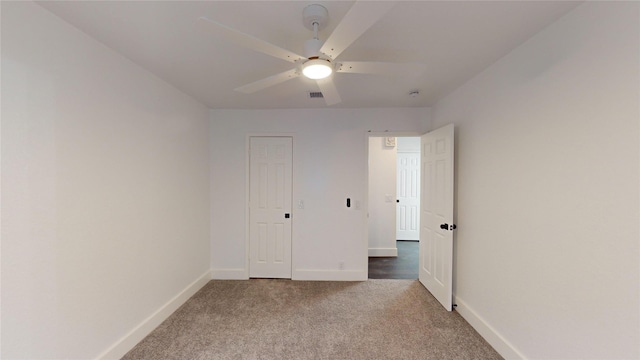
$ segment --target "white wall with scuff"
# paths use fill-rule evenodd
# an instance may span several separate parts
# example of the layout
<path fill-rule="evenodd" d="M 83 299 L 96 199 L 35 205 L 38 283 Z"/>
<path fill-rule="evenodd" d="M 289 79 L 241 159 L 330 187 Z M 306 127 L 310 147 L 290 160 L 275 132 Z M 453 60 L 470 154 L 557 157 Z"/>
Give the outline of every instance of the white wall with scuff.
<path fill-rule="evenodd" d="M 432 112 L 434 128 L 454 122 L 457 133 L 457 229 L 455 241 L 455 295 L 459 310 L 506 358 L 555 359 L 629 359 L 640 357 L 640 270 L 639 224 L 640 68 L 640 2 L 586 2 L 536 35 L 472 80 L 436 104 Z"/>
<path fill-rule="evenodd" d="M 1 257 L 2 307 L 2 359 L 90 359 L 105 355 L 119 357 L 161 319 L 158 314 L 169 315 L 178 304 L 175 300 L 186 298 L 210 277 L 208 109 L 32 2 L 2 2 L 2 139 Z"/>

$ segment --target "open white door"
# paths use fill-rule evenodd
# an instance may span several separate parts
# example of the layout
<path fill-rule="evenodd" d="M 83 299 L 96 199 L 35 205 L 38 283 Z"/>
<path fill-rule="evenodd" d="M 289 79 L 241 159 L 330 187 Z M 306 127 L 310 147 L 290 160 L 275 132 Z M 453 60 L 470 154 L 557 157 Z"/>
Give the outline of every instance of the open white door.
<path fill-rule="evenodd" d="M 291 278 L 291 218 L 292 170 L 292 137 L 250 137 L 250 173 L 249 216 L 250 220 L 249 237 L 250 243 L 249 276 L 261 278 Z"/>
<path fill-rule="evenodd" d="M 452 311 L 452 274 L 453 252 L 453 231 L 455 227 L 453 223 L 454 185 L 454 125 L 450 124 L 421 136 L 421 198 L 419 280 L 448 311 Z"/>

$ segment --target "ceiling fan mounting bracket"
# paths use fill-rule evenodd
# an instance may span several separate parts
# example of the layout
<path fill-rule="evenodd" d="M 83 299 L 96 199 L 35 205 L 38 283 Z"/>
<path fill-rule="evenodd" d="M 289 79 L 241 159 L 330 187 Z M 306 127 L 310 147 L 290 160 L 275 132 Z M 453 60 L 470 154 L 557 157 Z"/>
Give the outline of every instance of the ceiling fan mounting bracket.
<path fill-rule="evenodd" d="M 328 11 L 324 6 L 316 4 L 306 6 L 303 10 L 303 20 L 304 26 L 310 30 L 314 31 L 314 23 L 318 24 L 317 25 L 317 30 L 321 30 L 327 25 L 328 19 Z"/>

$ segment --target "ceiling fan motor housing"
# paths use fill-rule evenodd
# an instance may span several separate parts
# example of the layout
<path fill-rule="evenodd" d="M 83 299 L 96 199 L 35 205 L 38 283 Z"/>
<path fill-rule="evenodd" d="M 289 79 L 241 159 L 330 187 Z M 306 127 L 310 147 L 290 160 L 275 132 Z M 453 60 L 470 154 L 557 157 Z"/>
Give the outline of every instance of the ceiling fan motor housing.
<path fill-rule="evenodd" d="M 318 27 L 317 30 L 322 30 L 326 25 L 328 21 L 328 11 L 324 6 L 316 4 L 306 6 L 303 10 L 303 20 L 304 26 L 313 31 L 314 29 L 314 23 L 317 23 Z"/>
<path fill-rule="evenodd" d="M 323 44 L 319 39 L 315 38 L 314 39 L 310 39 L 305 41 L 304 46 L 305 55 L 308 59 L 314 57 L 319 57 L 320 55 L 320 50 Z"/>

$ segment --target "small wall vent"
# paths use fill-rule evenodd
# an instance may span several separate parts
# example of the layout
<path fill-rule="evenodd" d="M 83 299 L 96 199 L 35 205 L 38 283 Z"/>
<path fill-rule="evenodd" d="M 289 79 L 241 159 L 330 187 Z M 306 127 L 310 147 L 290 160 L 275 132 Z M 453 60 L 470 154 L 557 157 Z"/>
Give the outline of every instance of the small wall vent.
<path fill-rule="evenodd" d="M 324 98 L 323 94 L 321 93 L 323 92 L 309 92 L 309 97 L 313 99 L 314 98 Z"/>

